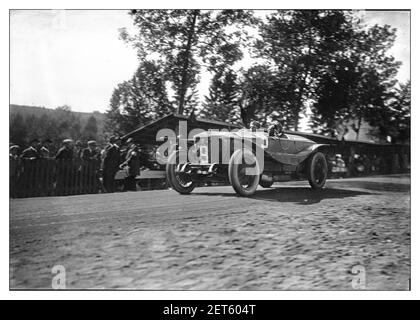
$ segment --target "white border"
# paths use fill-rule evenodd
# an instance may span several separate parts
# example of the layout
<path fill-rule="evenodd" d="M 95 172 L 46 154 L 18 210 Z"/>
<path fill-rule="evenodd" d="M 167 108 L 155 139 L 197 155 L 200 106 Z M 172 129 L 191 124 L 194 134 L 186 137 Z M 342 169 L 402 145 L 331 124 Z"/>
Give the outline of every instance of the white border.
<path fill-rule="evenodd" d="M 412 170 L 412 233 L 412 292 L 355 292 L 343 291 L 339 292 L 329 291 L 320 292 L 312 291 L 300 291 L 296 292 L 280 291 L 261 291 L 257 292 L 247 291 L 136 291 L 122 292 L 100 291 L 65 292 L 39 291 L 31 292 L 9 291 L 9 224 L 8 215 L 9 209 L 7 168 L 6 151 L 8 147 L 8 131 L 9 79 L 7 70 L 9 70 L 9 52 L 4 49 L 0 51 L 2 68 L 0 94 L 2 104 L 1 113 L 1 146 L 2 154 L 0 167 L 4 175 L 1 183 L 0 250 L 1 257 L 0 272 L 0 299 L 7 299 L 218 299 L 358 299 L 419 299 L 420 283 L 417 271 L 419 266 L 418 233 L 420 229 L 418 216 L 419 210 L 418 182 L 419 172 L 415 165 Z M 419 24 L 418 3 L 404 0 L 397 1 L 379 1 L 375 2 L 363 0 L 343 1 L 295 1 L 286 3 L 277 1 L 228 1 L 214 0 L 209 3 L 192 1 L 155 1 L 151 2 L 127 1 L 103 2 L 86 0 L 58 1 L 49 0 L 43 1 L 7 1 L 1 1 L 1 33 L 3 49 L 9 41 L 9 9 L 101 9 L 138 8 L 139 4 L 144 8 L 201 8 L 205 9 L 232 8 L 266 9 L 279 8 L 307 8 L 329 8 L 346 9 L 350 8 L 361 9 L 411 9 L 412 50 L 411 57 L 417 57 L 419 52 L 418 47 L 418 30 Z M 415 164 L 419 159 L 416 147 L 419 127 L 413 126 L 412 135 L 412 159 L 411 163 Z M 412 107 L 416 105 L 419 89 L 416 81 L 413 81 Z M 412 78 L 416 78 L 419 69 L 415 60 L 412 58 Z M 413 125 L 418 117 L 416 107 L 412 109 Z"/>

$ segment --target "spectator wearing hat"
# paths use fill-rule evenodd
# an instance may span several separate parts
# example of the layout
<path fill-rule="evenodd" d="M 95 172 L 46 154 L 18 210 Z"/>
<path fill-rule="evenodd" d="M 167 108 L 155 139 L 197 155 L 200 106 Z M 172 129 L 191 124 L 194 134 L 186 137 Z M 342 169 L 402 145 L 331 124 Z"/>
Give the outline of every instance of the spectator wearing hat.
<path fill-rule="evenodd" d="M 119 164 L 121 163 L 121 159 L 120 148 L 121 142 L 120 138 L 114 136 L 109 139 L 109 143 L 105 149 L 102 167 L 103 171 L 103 184 L 105 191 L 110 193 L 115 192 L 115 176 L 119 168 Z"/>
<path fill-rule="evenodd" d="M 35 138 L 36 139 L 32 139 L 30 143 L 30 147 L 29 147 L 22 152 L 21 158 L 30 159 L 36 159 L 40 158 L 40 151 L 41 145 L 39 140 Z"/>
<path fill-rule="evenodd" d="M 53 187 L 53 181 L 50 174 L 48 172 L 53 164 L 51 157 L 52 140 L 48 138 L 42 141 L 40 152 L 40 158 L 43 159 L 40 164 L 40 175 L 39 180 L 41 189 L 44 196 L 48 196 L 52 195 Z"/>
<path fill-rule="evenodd" d="M 30 146 L 22 152 L 21 157 L 21 166 L 22 170 L 19 176 L 19 188 L 23 193 L 27 192 L 24 190 L 35 190 L 40 188 L 39 181 L 39 170 L 38 170 L 40 154 L 40 149 L 41 145 L 39 140 L 37 138 L 30 140 Z M 31 194 L 24 194 L 27 196 L 31 196 Z"/>
<path fill-rule="evenodd" d="M 88 141 L 87 145 L 88 147 L 84 149 L 81 154 L 82 165 L 81 168 L 81 176 L 84 193 L 98 193 L 98 176 L 97 176 L 100 160 L 100 154 L 98 150 L 96 141 L 92 140 L 93 141 Z"/>
<path fill-rule="evenodd" d="M 81 159 L 84 161 L 96 161 L 99 159 L 100 155 L 97 148 L 97 144 L 96 141 L 92 140 L 87 142 L 87 148 L 83 149 L 81 155 Z"/>
<path fill-rule="evenodd" d="M 43 158 L 49 158 L 50 156 L 50 150 L 52 143 L 53 142 L 49 139 L 45 139 L 42 144 L 42 146 L 40 150 L 40 157 Z"/>
<path fill-rule="evenodd" d="M 71 139 L 66 139 L 61 143 L 63 144 L 62 148 L 60 148 L 55 157 L 55 159 L 67 160 L 72 159 L 74 158 L 73 147 L 73 140 Z"/>
<path fill-rule="evenodd" d="M 75 158 L 79 160 L 81 159 L 81 156 L 84 149 L 83 150 L 83 145 L 82 141 L 78 140 L 75 143 L 74 154 Z"/>
<path fill-rule="evenodd" d="M 19 161 L 18 150 L 19 152 L 19 146 L 15 145 L 11 145 L 9 149 L 9 174 L 10 172 L 9 179 L 9 187 L 10 197 L 15 197 L 16 195 L 16 187 L 19 175 L 18 173 Z"/>
<path fill-rule="evenodd" d="M 10 145 L 9 152 L 9 159 L 12 160 L 17 160 L 19 158 L 18 153 L 18 152 L 20 148 L 18 145 L 12 145 L 11 147 Z"/>
<path fill-rule="evenodd" d="M 65 139 L 62 143 L 63 145 L 56 154 L 55 159 L 59 161 L 56 162 L 57 173 L 56 188 L 56 195 L 62 195 L 71 194 L 72 188 L 77 182 L 77 169 L 74 165 L 73 160 L 74 156 L 73 149 L 73 139 Z"/>
<path fill-rule="evenodd" d="M 127 176 L 124 180 L 124 191 L 137 191 L 136 182 L 136 178 L 140 173 L 140 153 L 137 146 L 132 138 L 127 139 L 128 150 L 126 154 L 125 161 L 119 167 L 126 170 Z"/>

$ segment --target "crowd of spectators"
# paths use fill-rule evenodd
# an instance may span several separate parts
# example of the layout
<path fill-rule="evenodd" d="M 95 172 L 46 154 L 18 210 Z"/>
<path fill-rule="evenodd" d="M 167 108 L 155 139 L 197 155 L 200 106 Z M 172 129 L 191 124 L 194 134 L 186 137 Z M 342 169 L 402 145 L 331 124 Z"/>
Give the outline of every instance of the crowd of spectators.
<path fill-rule="evenodd" d="M 140 174 L 140 170 L 142 158 L 138 147 L 132 139 L 128 139 L 122 147 L 120 137 L 113 136 L 109 139 L 108 144 L 100 148 L 95 140 L 85 142 L 68 139 L 63 140 L 58 149 L 49 138 L 43 141 L 36 139 L 31 140 L 28 147 L 24 149 L 17 145 L 11 143 L 9 149 L 10 171 L 10 188 L 11 196 L 18 194 L 20 188 L 25 189 L 29 186 L 43 188 L 47 190 L 45 195 L 64 195 L 69 194 L 69 190 L 77 190 L 76 193 L 116 192 L 115 174 L 120 170 L 124 173 L 123 191 L 135 191 L 137 187 L 135 178 Z M 49 176 L 51 182 L 46 182 Z"/>

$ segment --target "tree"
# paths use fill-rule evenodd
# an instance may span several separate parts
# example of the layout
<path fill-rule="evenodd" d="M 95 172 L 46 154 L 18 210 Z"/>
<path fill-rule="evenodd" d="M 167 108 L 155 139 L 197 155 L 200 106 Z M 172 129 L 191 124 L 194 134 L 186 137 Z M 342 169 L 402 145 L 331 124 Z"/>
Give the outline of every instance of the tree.
<path fill-rule="evenodd" d="M 125 29 L 121 29 L 121 38 L 134 46 L 138 51 L 138 56 L 142 62 L 153 57 L 162 65 L 175 93 L 175 101 L 178 108 L 178 113 L 182 114 L 188 106 L 188 96 L 193 96 L 198 80 L 201 65 L 205 66 L 208 70 L 215 71 L 222 65 L 231 65 L 242 57 L 240 46 L 244 32 L 244 28 L 230 28 L 234 25 L 238 26 L 247 24 L 253 19 L 250 11 L 240 10 L 134 10 L 130 13 L 133 18 L 134 24 L 139 32 L 132 37 Z"/>
<path fill-rule="evenodd" d="M 362 28 L 352 24 L 351 37 L 344 41 L 342 47 L 330 54 L 330 59 L 332 63 L 321 77 L 318 88 L 318 99 L 313 106 L 312 125 L 315 131 L 323 133 L 327 132 L 333 135 L 333 130 L 339 126 L 350 126 L 355 132 L 358 139 L 362 122 L 365 121 L 374 126 L 378 116 L 378 112 L 386 111 L 386 102 L 392 95 L 392 89 L 395 85 L 396 81 L 395 77 L 400 63 L 387 53 L 388 49 L 393 45 L 395 38 L 395 30 L 386 25 L 382 27 L 377 25 L 369 28 Z"/>
<path fill-rule="evenodd" d="M 266 64 L 255 65 L 245 70 L 240 70 L 238 81 L 238 96 L 239 116 L 245 126 L 248 126 L 251 120 L 257 120 L 261 125 L 265 125 L 269 122 L 277 120 L 283 122 L 285 128 L 289 129 L 294 127 L 293 121 L 286 121 L 293 118 L 294 114 L 294 106 L 288 98 L 287 93 L 290 89 L 290 85 L 281 73 L 271 66 Z"/>
<path fill-rule="evenodd" d="M 350 60 L 340 60 L 334 68 L 322 75 L 318 84 L 318 97 L 312 106 L 311 125 L 312 129 L 315 133 L 324 134 L 334 137 L 338 136 L 339 130 L 344 135 L 349 129 L 347 123 L 351 116 L 350 107 L 353 103 L 351 94 L 352 88 L 357 84 L 358 78 L 354 63 Z"/>
<path fill-rule="evenodd" d="M 399 88 L 395 88 L 393 91 L 392 97 L 388 100 L 385 106 L 379 110 L 375 110 L 376 117 L 373 128 L 370 133 L 375 137 L 386 141 L 389 137 L 391 143 L 410 143 L 410 123 L 411 117 L 410 113 L 411 105 L 411 82 L 407 81 L 406 83 L 400 84 Z"/>
<path fill-rule="evenodd" d="M 268 66 L 262 65 L 257 65 L 245 70 L 241 70 L 241 76 L 239 82 L 239 98 L 238 100 L 240 116 L 243 124 L 248 127 L 251 120 L 258 120 L 263 125 L 267 119 L 267 115 L 271 113 L 273 104 L 273 84 L 275 81 L 274 75 Z"/>
<path fill-rule="evenodd" d="M 64 106 L 57 107 L 54 116 L 54 120 L 56 121 L 58 130 L 55 136 L 58 141 L 62 141 L 64 139 L 70 138 L 76 140 L 82 139 L 82 128 L 80 116 L 77 115 L 71 111 L 71 107 L 66 105 L 62 105 Z"/>
<path fill-rule="evenodd" d="M 51 115 L 44 114 L 42 117 L 46 117 L 45 118 L 42 122 L 41 126 L 45 129 L 43 129 L 43 134 L 42 139 L 49 139 L 58 146 L 61 141 L 59 139 L 59 135 L 60 133 L 58 127 L 58 119 Z"/>
<path fill-rule="evenodd" d="M 346 13 L 342 11 L 326 10 L 281 10 L 268 17 L 267 23 L 261 26 L 260 30 L 261 40 L 257 42 L 256 48 L 261 56 L 267 59 L 276 69 L 276 77 L 282 80 L 278 84 L 282 93 L 283 104 L 287 106 L 290 112 L 288 122 L 294 129 L 298 131 L 299 121 L 302 113 L 306 108 L 309 102 L 315 100 L 317 96 L 317 85 L 326 66 L 331 65 L 330 54 L 335 52 L 343 39 L 347 39 L 352 23 L 346 17 Z"/>
<path fill-rule="evenodd" d="M 215 74 L 210 84 L 209 93 L 205 98 L 205 102 L 203 106 L 202 114 L 206 117 L 222 121 L 233 121 L 237 120 L 237 112 L 239 88 L 238 86 L 236 74 L 230 69 L 226 70 L 220 71 Z"/>
<path fill-rule="evenodd" d="M 9 132 L 10 136 L 10 142 L 11 142 L 20 146 L 24 146 L 27 141 L 26 142 L 27 138 L 28 131 L 26 126 L 25 125 L 24 120 L 21 114 L 17 113 L 18 114 L 12 114 L 10 118 Z"/>
<path fill-rule="evenodd" d="M 362 121 L 365 120 L 371 125 L 375 125 L 378 116 L 377 112 L 386 109 L 386 101 L 393 95 L 392 91 L 397 82 L 395 77 L 401 63 L 396 61 L 394 57 L 388 55 L 387 51 L 393 46 L 396 35 L 396 30 L 387 25 L 382 27 L 376 25 L 366 30 L 363 29 L 357 32 L 358 38 L 356 55 L 355 60 L 357 61 L 358 81 L 355 90 L 351 91 L 351 95 L 353 103 L 349 105 L 350 117 L 354 119 L 352 126 L 358 138 Z"/>
<path fill-rule="evenodd" d="M 96 119 L 93 115 L 89 117 L 83 130 L 83 138 L 89 140 L 97 140 L 98 128 Z"/>
<path fill-rule="evenodd" d="M 129 91 L 127 87 L 128 85 L 126 80 L 125 82 L 118 84 L 116 88 L 113 91 L 110 101 L 109 109 L 106 111 L 105 130 L 105 135 L 110 136 L 116 134 L 120 134 L 126 132 L 125 128 L 132 126 L 123 114 L 123 102 L 127 99 L 123 98 L 129 95 Z"/>
<path fill-rule="evenodd" d="M 149 61 L 143 61 L 138 68 L 134 75 L 129 81 L 125 81 L 117 86 L 112 95 L 110 102 L 110 107 L 106 115 L 107 119 L 106 124 L 106 128 L 109 133 L 114 133 L 121 134 L 129 132 L 150 121 L 163 116 L 173 111 L 173 108 L 168 98 L 164 80 L 165 76 L 163 69 L 154 63 Z"/>
<path fill-rule="evenodd" d="M 53 110 L 38 108 L 26 108 L 12 111 L 10 118 L 10 142 L 18 144 L 23 148 L 27 147 L 31 139 L 37 138 L 42 141 L 49 139 L 53 144 L 52 151 L 62 144 L 63 140 L 69 138 L 76 140 L 82 140 L 95 139 L 100 145 L 103 141 L 102 132 L 102 115 L 98 112 L 94 112 L 92 116 L 86 118 L 82 115 L 76 112 L 72 112 L 70 106 L 62 106 Z"/>

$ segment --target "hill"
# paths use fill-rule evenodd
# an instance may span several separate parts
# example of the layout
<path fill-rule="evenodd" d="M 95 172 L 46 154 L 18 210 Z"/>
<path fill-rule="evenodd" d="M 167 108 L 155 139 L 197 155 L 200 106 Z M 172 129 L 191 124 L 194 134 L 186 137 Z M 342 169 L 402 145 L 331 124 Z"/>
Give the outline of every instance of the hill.
<path fill-rule="evenodd" d="M 48 138 L 57 143 L 64 138 L 69 138 L 85 140 L 94 139 L 103 142 L 104 132 L 105 114 L 98 112 L 76 112 L 67 107 L 61 107 L 52 109 L 41 107 L 10 104 L 9 109 L 10 141 L 25 146 L 33 138 L 44 139 Z"/>
<path fill-rule="evenodd" d="M 45 114 L 53 116 L 59 112 L 57 109 L 53 109 L 42 107 L 10 104 L 9 113 L 10 116 L 17 113 L 21 114 L 23 117 L 32 116 L 39 117 Z M 70 112 L 80 119 L 82 123 L 86 123 L 89 117 L 93 116 L 96 118 L 98 126 L 98 131 L 103 133 L 103 129 L 105 118 L 105 114 L 97 111 L 93 112 L 79 112 L 70 110 Z"/>

